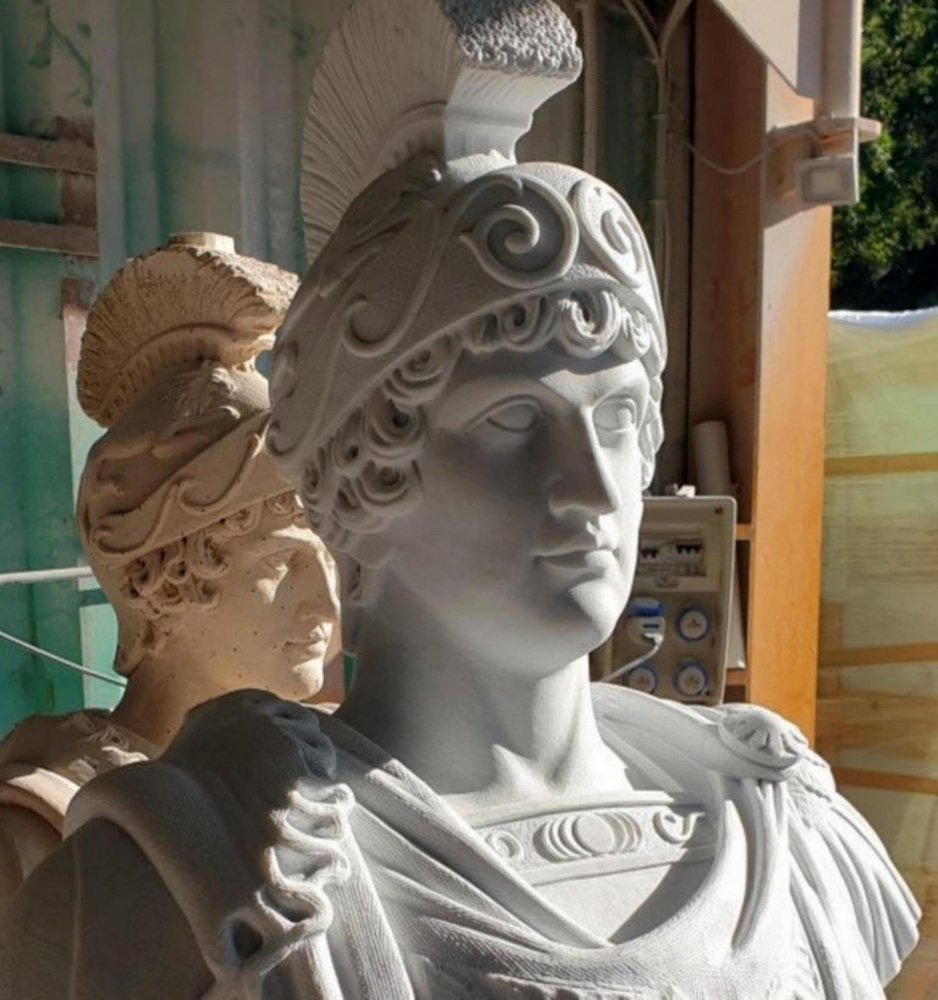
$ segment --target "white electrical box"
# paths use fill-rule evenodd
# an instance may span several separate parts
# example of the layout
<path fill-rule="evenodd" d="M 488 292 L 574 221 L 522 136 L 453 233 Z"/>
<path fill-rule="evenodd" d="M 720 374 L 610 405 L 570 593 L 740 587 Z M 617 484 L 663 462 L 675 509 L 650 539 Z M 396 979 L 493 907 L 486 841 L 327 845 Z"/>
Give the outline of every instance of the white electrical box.
<path fill-rule="evenodd" d="M 593 656 L 593 673 L 596 678 L 613 677 L 616 682 L 659 696 L 688 703 L 715 705 L 722 701 L 725 685 L 730 612 L 734 574 L 736 503 L 732 497 L 645 497 L 636 572 L 630 601 L 609 643 Z"/>

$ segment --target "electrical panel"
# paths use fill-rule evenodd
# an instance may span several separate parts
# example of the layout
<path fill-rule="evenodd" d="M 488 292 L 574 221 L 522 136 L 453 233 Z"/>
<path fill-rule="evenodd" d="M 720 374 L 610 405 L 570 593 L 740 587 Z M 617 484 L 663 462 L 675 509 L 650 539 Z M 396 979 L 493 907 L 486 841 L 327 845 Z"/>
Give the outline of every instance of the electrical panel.
<path fill-rule="evenodd" d="M 646 497 L 632 595 L 611 640 L 592 656 L 593 677 L 611 680 L 645 692 L 686 703 L 717 705 L 722 700 L 725 684 L 734 567 L 736 504 L 732 497 Z"/>

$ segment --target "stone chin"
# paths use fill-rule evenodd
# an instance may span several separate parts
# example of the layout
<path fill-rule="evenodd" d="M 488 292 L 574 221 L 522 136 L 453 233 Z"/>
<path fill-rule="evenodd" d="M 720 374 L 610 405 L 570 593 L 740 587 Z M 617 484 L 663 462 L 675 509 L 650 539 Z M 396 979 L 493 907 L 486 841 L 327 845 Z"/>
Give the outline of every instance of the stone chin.
<path fill-rule="evenodd" d="M 544 609 L 543 621 L 539 626 L 556 652 L 559 644 L 570 652 L 570 659 L 586 654 L 604 643 L 612 634 L 628 600 L 631 574 L 625 574 L 622 568 L 602 552 L 585 556 L 580 566 L 558 568 L 542 563 L 541 572 L 549 576 L 566 577 L 564 584 L 556 593 L 550 607 Z"/>
<path fill-rule="evenodd" d="M 601 555 L 597 558 L 584 558 L 579 566 L 552 567 L 536 557 L 526 578 L 529 585 L 514 595 L 502 594 L 497 606 L 478 598 L 461 604 L 457 612 L 446 616 L 447 628 L 460 635 L 467 648 L 490 652 L 507 674 L 521 669 L 519 656 L 504 651 L 515 650 L 522 653 L 527 672 L 554 671 L 558 662 L 574 662 L 597 648 L 611 636 L 628 600 L 630 575 L 618 564 Z"/>
<path fill-rule="evenodd" d="M 293 681 L 292 690 L 289 695 L 291 699 L 305 701 L 309 699 L 322 688 L 324 670 L 322 652 L 313 657 L 306 658 L 295 664 L 290 664 Z"/>

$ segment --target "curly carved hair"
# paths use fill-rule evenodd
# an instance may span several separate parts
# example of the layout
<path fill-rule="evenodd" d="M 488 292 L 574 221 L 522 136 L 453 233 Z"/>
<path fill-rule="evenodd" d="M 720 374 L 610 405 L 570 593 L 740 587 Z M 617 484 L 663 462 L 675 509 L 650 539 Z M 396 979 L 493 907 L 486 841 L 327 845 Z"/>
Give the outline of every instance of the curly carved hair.
<path fill-rule="evenodd" d="M 218 582 L 225 576 L 232 564 L 227 543 L 256 529 L 266 511 L 285 522 L 306 525 L 305 514 L 294 492 L 288 491 L 247 507 L 215 523 L 142 556 L 127 564 L 120 589 L 126 604 L 140 614 L 140 624 L 132 641 L 118 649 L 116 667 L 121 674 L 129 675 L 146 656 L 158 653 L 168 637 L 178 616 L 196 611 L 210 613 L 218 606 L 219 596 Z"/>
<path fill-rule="evenodd" d="M 504 350 L 534 352 L 553 339 L 574 357 L 594 357 L 615 345 L 626 359 L 640 359 L 650 380 L 650 403 L 638 432 L 644 484 L 647 488 L 654 473 L 655 457 L 664 437 L 661 407 L 664 352 L 653 320 L 638 308 L 628 309 L 606 288 L 532 296 L 488 315 L 458 331 L 441 336 L 400 363 L 307 461 L 299 493 L 313 528 L 331 548 L 350 557 L 352 564 L 346 591 L 352 602 L 366 602 L 376 570 L 390 554 L 384 530 L 391 521 L 416 508 L 421 494 L 418 460 L 427 435 L 425 407 L 444 391 L 454 367 L 465 351 L 478 354 Z"/>

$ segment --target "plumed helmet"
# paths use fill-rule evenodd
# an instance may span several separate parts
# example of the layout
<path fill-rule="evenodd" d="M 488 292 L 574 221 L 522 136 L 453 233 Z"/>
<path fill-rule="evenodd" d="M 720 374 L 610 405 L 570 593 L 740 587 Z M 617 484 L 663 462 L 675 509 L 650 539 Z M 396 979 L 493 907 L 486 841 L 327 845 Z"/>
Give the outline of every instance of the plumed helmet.
<path fill-rule="evenodd" d="M 576 79 L 582 64 L 571 23 L 551 0 L 358 0 L 343 18 L 327 46 L 313 85 L 305 133 L 302 199 L 311 267 L 285 319 L 275 351 L 269 448 L 300 493 L 313 524 L 327 542 L 367 565 L 384 558 L 378 535 L 416 489 L 415 458 L 423 432 L 421 406 L 435 395 L 462 351 L 532 350 L 557 337 L 570 352 L 585 357 L 608 350 L 645 364 L 652 388 L 653 412 L 639 433 L 647 481 L 662 434 L 659 404 L 666 346 L 661 304 L 649 248 L 634 214 L 613 188 L 573 167 L 554 163 L 516 164 L 515 147 L 540 103 Z"/>
<path fill-rule="evenodd" d="M 270 415 L 267 379 L 255 369 L 255 357 L 269 346 L 296 287 L 296 277 L 274 266 L 235 254 L 232 240 L 205 234 L 176 237 L 167 247 L 135 257 L 113 277 L 92 308 L 82 343 L 78 372 L 78 395 L 85 412 L 108 429 L 89 453 L 78 496 L 78 526 L 89 561 L 104 585 L 126 563 L 255 503 L 290 490 L 263 447 Z"/>

